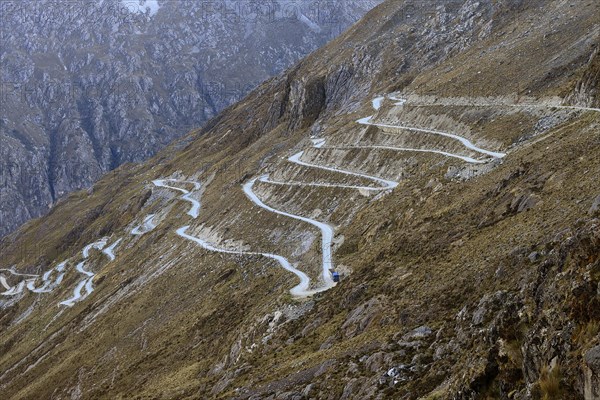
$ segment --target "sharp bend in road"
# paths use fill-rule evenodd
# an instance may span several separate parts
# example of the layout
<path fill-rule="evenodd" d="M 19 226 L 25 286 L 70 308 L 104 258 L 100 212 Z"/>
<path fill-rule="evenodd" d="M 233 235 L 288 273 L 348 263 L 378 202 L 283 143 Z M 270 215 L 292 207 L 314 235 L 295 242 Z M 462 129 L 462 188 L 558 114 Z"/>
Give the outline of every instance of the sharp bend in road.
<path fill-rule="evenodd" d="M 372 105 L 375 110 L 379 110 L 381 107 L 385 98 L 384 96 L 379 96 L 372 100 Z"/>
<path fill-rule="evenodd" d="M 6 279 L 3 275 L 0 275 L 0 284 L 8 291 L 10 291 L 12 288 L 13 287 L 9 285 Z"/>
<path fill-rule="evenodd" d="M 78 301 L 86 297 L 93 291 L 93 287 L 91 285 L 91 281 L 95 275 L 90 272 L 83 269 L 85 263 L 82 261 L 76 265 L 76 270 L 81 273 L 89 277 L 79 282 L 73 292 L 73 296 L 66 300 L 59 303 L 59 304 L 71 307 Z M 86 286 L 86 294 L 82 296 L 82 289 Z"/>
<path fill-rule="evenodd" d="M 363 125 L 368 125 L 386 128 L 402 129 L 439 135 L 460 141 L 464 146 L 471 150 L 496 158 L 501 158 L 505 157 L 506 153 L 495 152 L 483 149 L 475 145 L 469 140 L 459 135 L 435 130 L 421 128 L 402 125 L 393 125 L 373 122 L 373 116 L 367 116 L 356 121 L 356 122 Z M 386 96 L 391 100 L 396 101 L 395 105 L 403 106 L 406 103 L 406 99 L 400 98 L 390 95 Z M 378 111 L 386 97 L 379 97 L 373 100 L 373 107 Z M 430 151 L 451 156 L 450 153 L 446 154 L 436 151 Z"/>
<path fill-rule="evenodd" d="M 54 268 L 45 272 L 42 277 L 42 286 L 38 288 L 36 288 L 32 285 L 27 288 L 34 293 L 40 293 L 49 292 L 48 288 L 52 282 L 50 279 L 50 276 L 54 270 Z"/>
<path fill-rule="evenodd" d="M 30 291 L 35 293 L 36 289 L 35 284 L 35 280 L 26 280 L 26 288 Z"/>
<path fill-rule="evenodd" d="M 119 245 L 122 240 L 120 237 L 118 240 L 114 242 L 111 246 L 108 247 L 101 251 L 111 260 L 109 261 L 113 261 L 117 258 L 116 257 L 114 253 L 115 248 Z"/>
<path fill-rule="evenodd" d="M 189 202 L 193 205 L 187 214 L 195 219 L 199 216 L 199 211 L 201 205 L 199 201 L 191 197 L 192 193 L 201 189 L 201 184 L 197 182 L 191 181 L 181 181 L 173 179 L 161 179 L 157 180 L 153 180 L 153 184 L 158 187 L 162 187 L 181 192 L 182 194 L 181 199 Z M 166 182 L 184 183 L 191 184 L 194 186 L 193 192 L 191 192 L 185 189 L 173 186 L 168 185 Z"/>
<path fill-rule="evenodd" d="M 448 137 L 461 142 L 466 147 L 474 151 L 496 158 L 503 158 L 507 153 L 495 152 L 483 149 L 476 146 L 469 140 L 459 135 L 440 131 L 421 128 L 402 125 L 395 125 L 372 122 L 373 116 L 369 116 L 355 121 L 360 124 L 376 126 L 381 127 L 402 129 L 434 134 Z M 477 107 L 498 107 L 505 106 L 519 108 L 525 108 L 529 107 L 538 108 L 551 108 L 568 109 L 582 111 L 600 112 L 600 108 L 567 105 L 539 104 L 526 104 L 528 103 L 519 104 L 484 103 L 466 103 L 462 104 L 452 104 L 459 106 L 463 105 Z M 389 94 L 387 98 L 393 101 L 396 101 L 395 105 L 402 106 L 406 103 L 406 99 L 397 97 Z M 385 98 L 379 97 L 373 100 L 373 108 L 378 111 Z M 439 154 L 443 154 L 449 156 L 455 156 L 448 153 L 438 152 Z M 439 104 L 427 104 L 431 106 L 435 106 Z M 485 161 L 477 160 L 477 164 Z M 468 162 L 474 161 L 464 160 Z"/>
<path fill-rule="evenodd" d="M 73 292 L 73 297 L 69 298 L 69 299 L 59 303 L 60 305 L 64 305 L 70 307 L 71 307 L 78 301 L 83 298 L 82 293 L 81 295 L 82 290 L 86 283 L 86 280 L 82 280 L 84 281 L 80 281 L 76 287 Z"/>
<path fill-rule="evenodd" d="M 137 226 L 130 232 L 132 235 L 136 235 L 139 236 L 147 233 L 155 229 L 156 225 L 153 221 L 155 214 L 151 214 L 147 216 L 146 217 L 141 225 Z"/>
<path fill-rule="evenodd" d="M 89 253 L 92 248 L 99 250 L 103 250 L 107 243 L 108 238 L 103 238 L 101 239 L 86 246 L 85 246 L 82 252 L 84 258 L 88 258 L 89 257 Z"/>
<path fill-rule="evenodd" d="M 392 95 L 388 95 L 388 98 L 393 101 L 395 101 L 394 105 L 399 106 L 401 106 L 405 104 L 406 103 L 406 99 L 402 98 L 399 98 Z"/>
<path fill-rule="evenodd" d="M 322 251 L 322 274 L 323 286 L 319 287 L 317 291 L 323 291 L 331 288 L 335 286 L 330 270 L 333 269 L 332 252 L 332 244 L 334 233 L 333 229 L 330 225 L 308 218 L 289 213 L 275 209 L 267 205 L 259 199 L 253 191 L 253 186 L 259 178 L 255 178 L 243 185 L 243 189 L 248 198 L 256 205 L 268 211 L 305 222 L 317 227 L 321 230 L 322 241 L 321 245 Z"/>
<path fill-rule="evenodd" d="M 66 262 L 63 262 L 56 267 L 56 271 L 60 273 L 57 278 L 56 277 L 55 284 L 56 286 L 60 285 L 63 279 L 65 274 L 65 270 Z"/>
<path fill-rule="evenodd" d="M 196 243 L 206 250 L 216 252 L 227 254 L 235 254 L 249 256 L 260 256 L 272 259 L 276 261 L 286 270 L 294 274 L 300 279 L 300 283 L 290 290 L 291 294 L 297 297 L 306 297 L 327 289 L 329 288 L 321 288 L 313 290 L 309 290 L 310 284 L 310 278 L 303 272 L 293 267 L 287 259 L 279 255 L 268 253 L 252 252 L 248 252 L 225 249 L 216 247 L 209 243 L 199 238 L 190 235 L 186 233 L 190 226 L 185 226 L 175 231 L 179 236 Z"/>
<path fill-rule="evenodd" d="M 0 294 L 7 296 L 13 296 L 22 293 L 25 286 L 25 281 L 22 281 L 18 283 L 17 286 L 13 287 L 9 290 L 2 293 Z"/>

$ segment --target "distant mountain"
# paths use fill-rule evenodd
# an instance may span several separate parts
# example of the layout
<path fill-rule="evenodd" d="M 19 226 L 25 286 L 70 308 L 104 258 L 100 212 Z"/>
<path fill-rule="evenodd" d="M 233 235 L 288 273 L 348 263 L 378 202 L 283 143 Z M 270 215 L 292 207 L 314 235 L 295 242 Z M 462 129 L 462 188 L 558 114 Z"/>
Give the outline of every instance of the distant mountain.
<path fill-rule="evenodd" d="M 137 162 L 148 158 L 175 138 L 201 126 L 223 109 L 243 97 L 259 83 L 279 72 L 337 35 L 380 1 L 376 0 L 339 1 L 244 1 L 83 0 L 32 0 L 28 1 L 1 1 L 0 6 L 1 29 L 0 186 L 0 237 L 31 218 L 42 215 L 60 198 L 73 190 L 88 187 L 106 172 L 126 162 Z"/>

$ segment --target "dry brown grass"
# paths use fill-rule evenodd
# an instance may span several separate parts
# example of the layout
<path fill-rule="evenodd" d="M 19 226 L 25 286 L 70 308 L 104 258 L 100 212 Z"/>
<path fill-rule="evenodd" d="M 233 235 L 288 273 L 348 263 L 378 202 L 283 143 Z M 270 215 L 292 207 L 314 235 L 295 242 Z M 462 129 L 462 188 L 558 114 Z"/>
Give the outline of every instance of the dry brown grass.
<path fill-rule="evenodd" d="M 559 365 L 556 365 L 553 369 L 548 366 L 543 366 L 539 377 L 538 384 L 541 392 L 542 400 L 561 400 L 562 396 L 561 383 L 561 369 Z"/>
<path fill-rule="evenodd" d="M 575 336 L 575 340 L 579 346 L 584 346 L 594 340 L 598 338 L 598 335 L 600 331 L 600 321 L 591 320 L 586 324 L 581 326 Z"/>

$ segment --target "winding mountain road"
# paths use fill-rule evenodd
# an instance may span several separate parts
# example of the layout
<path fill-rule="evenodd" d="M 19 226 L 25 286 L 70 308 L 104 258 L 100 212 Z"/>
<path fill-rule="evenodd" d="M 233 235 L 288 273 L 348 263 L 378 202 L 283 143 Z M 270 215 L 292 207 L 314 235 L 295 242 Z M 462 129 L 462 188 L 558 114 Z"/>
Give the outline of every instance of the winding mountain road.
<path fill-rule="evenodd" d="M 294 274 L 300 279 L 300 283 L 291 289 L 290 293 L 297 297 L 303 297 L 310 296 L 327 288 L 319 288 L 310 290 L 310 278 L 303 272 L 293 267 L 291 263 L 286 258 L 282 256 L 270 253 L 252 252 L 248 252 L 226 249 L 217 247 L 202 239 L 188 234 L 189 224 L 176 230 L 177 235 L 185 239 L 192 241 L 208 251 L 216 252 L 226 254 L 233 254 L 249 256 L 260 256 L 272 259 L 276 261 L 286 270 Z M 157 187 L 164 187 L 181 192 L 185 195 L 189 193 L 184 189 L 164 184 L 167 180 L 163 179 L 153 181 Z M 191 183 L 188 181 L 169 180 L 167 181 L 178 183 Z M 195 211 L 199 212 L 200 208 L 200 202 L 197 202 L 198 207 Z M 201 187 L 199 183 L 194 182 L 197 189 Z M 189 201 L 191 200 L 182 196 L 181 199 Z M 199 215 L 195 213 L 193 215 Z"/>
<path fill-rule="evenodd" d="M 13 287 L 9 290 L 2 293 L 0 294 L 7 296 L 13 296 L 22 293 L 25 286 L 26 281 L 22 281 L 17 284 L 17 285 Z"/>
<path fill-rule="evenodd" d="M 105 248 L 108 238 L 103 238 L 85 246 L 82 252 L 84 260 L 80 262 L 76 265 L 76 270 L 87 277 L 78 283 L 73 292 L 73 297 L 59 303 L 61 305 L 72 307 L 77 302 L 90 295 L 93 291 L 93 279 L 95 274 L 84 269 L 85 261 L 89 256 L 91 248 L 101 251 Z M 85 295 L 82 294 L 82 290 L 85 286 L 86 291 Z"/>
<path fill-rule="evenodd" d="M 253 191 L 253 186 L 257 181 L 270 184 L 294 186 L 333 187 L 369 190 L 386 190 L 395 188 L 399 183 L 368 175 L 331 167 L 308 163 L 301 160 L 305 152 L 301 151 L 288 158 L 289 162 L 306 167 L 331 171 L 368 179 L 376 182 L 383 186 L 378 188 L 352 185 L 315 183 L 285 182 L 270 180 L 268 175 L 263 175 L 250 181 L 243 185 L 244 192 L 254 204 L 268 211 L 291 218 L 299 220 L 315 226 L 321 230 L 322 268 L 322 274 L 323 286 L 318 290 L 327 290 L 335 285 L 331 275 L 333 269 L 332 244 L 334 233 L 333 228 L 328 224 L 305 217 L 278 210 L 265 204 Z M 325 139 L 312 139 L 313 147 L 321 149 L 374 149 L 415 152 L 432 153 L 459 159 L 465 162 L 475 164 L 485 163 L 485 161 L 462 155 L 434 149 L 422 149 L 377 145 L 332 146 L 325 147 Z M 460 141 L 466 148 L 495 158 L 502 158 L 506 154 L 486 150 L 476 146 L 466 138 L 458 135 L 434 130 L 398 125 L 381 124 L 372 122 L 373 117 L 369 116 L 358 120 L 358 124 L 371 125 L 381 127 L 403 129 L 439 135 Z M 380 96 L 372 100 L 372 105 L 375 110 L 379 110 L 387 97 Z M 388 96 L 389 99 L 395 101 L 395 105 L 405 105 L 405 99 L 392 96 Z"/>
<path fill-rule="evenodd" d="M 82 289 L 86 286 L 86 291 L 85 298 L 86 297 L 93 292 L 93 288 L 91 285 L 91 281 L 95 275 L 90 272 L 83 269 L 85 263 L 82 261 L 76 265 L 76 270 L 82 274 L 87 275 L 85 276 L 89 277 L 79 282 L 73 292 L 73 296 L 66 300 L 59 303 L 59 304 L 71 307 L 78 301 L 85 297 L 82 295 Z"/>
<path fill-rule="evenodd" d="M 281 267 L 295 275 L 301 281 L 289 291 L 296 297 L 306 297 L 329 289 L 335 286 L 331 273 L 334 266 L 332 253 L 334 230 L 329 224 L 306 217 L 279 210 L 264 203 L 254 192 L 254 186 L 257 181 L 266 184 L 305 187 L 340 188 L 370 191 L 389 191 L 398 186 L 398 182 L 337 167 L 331 167 L 302 161 L 305 151 L 301 151 L 287 158 L 288 162 L 304 167 L 324 170 L 369 180 L 377 186 L 368 186 L 315 182 L 273 181 L 266 174 L 252 179 L 243 185 L 243 190 L 248 199 L 255 205 L 267 211 L 309 224 L 319 229 L 321 234 L 321 277 L 318 285 L 312 284 L 308 275 L 295 267 L 283 256 L 269 253 L 240 251 L 217 247 L 202 239 L 189 234 L 190 225 L 186 225 L 176 230 L 176 234 L 199 245 L 206 250 L 218 253 L 265 257 L 277 261 Z M 76 265 L 76 270 L 85 277 L 74 288 L 72 297 L 59 304 L 70 307 L 93 292 L 93 279 L 95 274 L 83 268 L 92 248 L 101 251 L 113 262 L 116 258 L 114 250 L 123 240 L 119 239 L 107 248 L 107 237 L 83 247 L 83 260 Z M 21 293 L 26 285 L 29 290 L 36 293 L 48 292 L 60 284 L 64 276 L 65 261 L 42 275 L 43 286 L 36 288 L 34 284 L 38 275 L 19 274 L 11 270 L 7 270 L 13 274 L 31 277 L 22 281 L 15 287 L 10 286 L 4 276 L 0 274 L 0 284 L 7 289 L 2 295 L 13 295 Z M 327 150 L 345 150 L 360 149 L 431 153 L 459 159 L 470 164 L 480 164 L 489 161 L 435 149 L 424 149 L 400 147 L 385 145 L 369 145 L 365 144 L 325 146 L 326 139 L 312 138 L 312 148 Z M 465 137 L 452 133 L 418 127 L 373 122 L 373 115 L 355 121 L 360 124 L 386 128 L 399 129 L 443 136 L 460 142 L 465 148 L 496 159 L 505 157 L 505 153 L 491 151 L 478 147 Z M 168 178 L 151 181 L 155 186 L 176 191 L 183 194 L 178 198 L 191 204 L 187 214 L 194 219 L 198 218 L 201 207 L 201 201 L 193 197 L 203 188 L 199 182 Z M 156 229 L 155 214 L 150 214 L 145 217 L 141 225 L 135 227 L 129 232 L 133 235 L 142 235 Z M 379 96 L 372 100 L 372 105 L 375 110 L 380 110 L 386 100 L 395 101 L 394 105 L 399 106 L 406 104 L 406 100 L 392 95 Z M 555 106 L 553 107 L 598 111 L 599 109 L 569 106 Z M 51 277 L 53 271 L 60 273 L 53 283 Z M 194 189 L 188 190 L 178 185 L 191 185 Z"/>
<path fill-rule="evenodd" d="M 36 293 L 42 293 L 49 292 L 48 288 L 52 282 L 49 278 L 52 273 L 55 269 L 50 269 L 43 274 L 42 279 L 42 286 L 38 288 L 37 288 L 32 284 L 33 285 L 28 285 L 28 288 L 31 292 Z"/>
<path fill-rule="evenodd" d="M 441 131 L 422 128 L 403 125 L 396 125 L 373 122 L 373 115 L 359 119 L 356 122 L 360 124 L 387 128 L 401 129 L 438 135 L 450 138 L 459 141 L 468 149 L 496 158 L 501 158 L 505 157 L 506 153 L 494 152 L 478 147 L 465 137 L 455 134 Z M 468 157 L 464 158 L 458 155 L 444 152 L 433 149 L 408 149 L 405 151 L 416 151 L 437 153 L 453 157 L 462 158 L 468 162 L 482 163 L 486 161 L 481 161 Z M 374 110 L 379 110 L 386 97 L 377 97 L 372 101 Z M 406 103 L 406 99 L 388 95 L 387 98 L 391 100 L 396 101 L 395 105 L 401 106 Z M 403 150 L 402 148 L 398 148 L 398 150 Z"/>
<path fill-rule="evenodd" d="M 322 238 L 321 244 L 322 254 L 322 274 L 323 286 L 319 287 L 318 291 L 323 291 L 333 287 L 335 283 L 332 278 L 331 271 L 334 265 L 332 258 L 332 246 L 334 231 L 332 227 L 325 223 L 301 216 L 278 210 L 265 204 L 258 197 L 253 191 L 253 187 L 255 183 L 259 178 L 255 178 L 243 185 L 244 192 L 251 201 L 258 206 L 268 211 L 284 216 L 302 221 L 310 224 L 320 229 Z"/>
<path fill-rule="evenodd" d="M 495 152 L 483 149 L 475 145 L 468 139 L 459 135 L 440 131 L 415 127 L 403 125 L 395 125 L 372 122 L 373 116 L 369 116 L 355 121 L 360 124 L 386 128 L 401 129 L 444 136 L 461 142 L 465 147 L 476 152 L 490 156 L 494 158 L 502 158 L 506 156 L 506 153 Z"/>
<path fill-rule="evenodd" d="M 85 246 L 82 252 L 84 258 L 88 258 L 90 250 L 92 249 L 103 250 L 107 243 L 107 238 L 103 238 L 101 239 Z"/>
<path fill-rule="evenodd" d="M 199 216 L 199 212 L 201 205 L 199 201 L 191 197 L 192 193 L 201 189 L 201 184 L 197 182 L 191 181 L 181 181 L 170 179 L 160 179 L 152 181 L 155 186 L 166 188 L 184 193 L 183 194 L 180 199 L 190 202 L 192 205 L 191 209 L 188 211 L 188 215 L 195 219 Z M 175 182 L 187 184 L 191 184 L 194 186 L 194 190 L 195 191 L 191 192 L 185 189 L 168 185 L 166 182 Z"/>
<path fill-rule="evenodd" d="M 75 303 L 83 298 L 82 294 L 81 292 L 87 281 L 88 280 L 83 280 L 78 283 L 73 292 L 73 297 L 59 303 L 61 305 L 67 306 L 70 307 L 74 306 Z"/>
<path fill-rule="evenodd" d="M 6 271 L 15 276 L 20 276 L 29 278 L 20 281 L 17 285 L 13 287 L 9 285 L 4 276 L 0 276 L 0 282 L 7 290 L 1 293 L 2 295 L 7 296 L 13 296 L 22 293 L 25 287 L 29 288 L 32 284 L 40 276 L 35 274 L 29 274 L 19 273 L 11 269 L 2 268 L 0 271 Z"/>
<path fill-rule="evenodd" d="M 300 283 L 291 289 L 290 292 L 293 296 L 300 297 L 306 297 L 327 289 L 326 288 L 310 290 L 310 278 L 303 272 L 293 267 L 291 263 L 284 257 L 276 254 L 255 252 L 246 252 L 242 251 L 225 249 L 216 247 L 209 243 L 199 238 L 190 235 L 186 233 L 190 226 L 184 226 L 176 231 L 177 235 L 194 242 L 209 251 L 227 254 L 233 254 L 249 256 L 260 256 L 272 259 L 276 261 L 286 270 L 294 274 L 300 279 Z"/>
<path fill-rule="evenodd" d="M 49 270 L 43 274 L 42 279 L 43 284 L 40 288 L 31 287 L 27 287 L 34 293 L 46 293 L 50 292 L 61 283 L 64 276 L 64 271 L 67 261 L 61 263 L 55 267 Z M 53 282 L 50 278 L 51 275 L 55 270 L 58 274 L 57 278 Z"/>

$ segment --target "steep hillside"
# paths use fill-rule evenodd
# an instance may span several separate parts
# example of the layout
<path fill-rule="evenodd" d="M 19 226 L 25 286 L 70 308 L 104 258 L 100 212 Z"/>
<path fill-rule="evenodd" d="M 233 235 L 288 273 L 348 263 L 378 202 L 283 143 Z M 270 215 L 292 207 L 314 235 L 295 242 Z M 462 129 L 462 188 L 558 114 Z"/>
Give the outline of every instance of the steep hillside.
<path fill-rule="evenodd" d="M 6 291 L 0 294 L 0 391 L 10 399 L 68 398 L 219 399 L 597 399 L 600 394 L 600 194 L 599 5 L 591 1 L 390 1 L 381 4 L 345 33 L 286 72 L 262 84 L 248 96 L 145 163 L 123 165 L 86 190 L 69 195 L 46 215 L 3 239 L 0 280 Z"/>
<path fill-rule="evenodd" d="M 0 183 L 0 236 L 7 234 L 31 218 L 44 215 L 55 201 L 74 190 L 87 188 L 104 174 L 124 163 L 145 161 L 173 140 L 202 125 L 226 107 L 239 100 L 264 80 L 277 74 L 339 34 L 381 0 L 356 0 L 343 2 L 272 0 L 259 2 L 220 0 L 214 1 L 112 0 L 96 1 L 36 0 L 32 1 L 1 1 L 0 6 Z"/>

